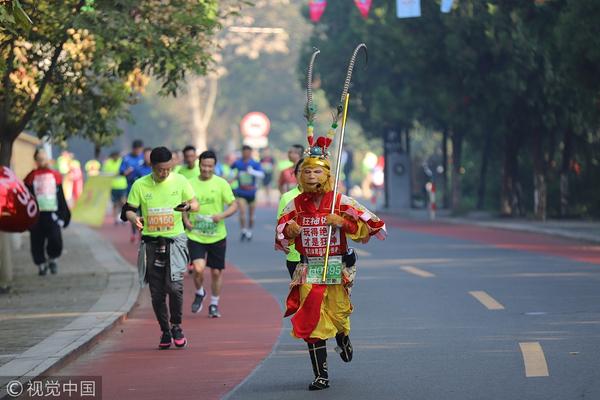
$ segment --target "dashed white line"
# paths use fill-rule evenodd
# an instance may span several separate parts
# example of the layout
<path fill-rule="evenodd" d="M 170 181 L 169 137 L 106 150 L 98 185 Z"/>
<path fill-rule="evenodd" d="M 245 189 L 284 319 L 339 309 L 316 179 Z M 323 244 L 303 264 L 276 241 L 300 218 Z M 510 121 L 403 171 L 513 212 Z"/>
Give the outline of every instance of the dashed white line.
<path fill-rule="evenodd" d="M 424 278 L 432 278 L 436 276 L 434 274 L 424 270 L 411 266 L 403 266 L 399 268 L 408 273 Z"/>
<path fill-rule="evenodd" d="M 549 376 L 549 371 L 543 350 L 539 342 L 523 342 L 519 344 L 523 357 L 525 368 L 525 373 L 526 377 L 545 377 Z"/>
<path fill-rule="evenodd" d="M 475 298 L 489 310 L 504 310 L 505 308 L 504 306 L 484 291 L 470 291 L 469 294 Z"/>

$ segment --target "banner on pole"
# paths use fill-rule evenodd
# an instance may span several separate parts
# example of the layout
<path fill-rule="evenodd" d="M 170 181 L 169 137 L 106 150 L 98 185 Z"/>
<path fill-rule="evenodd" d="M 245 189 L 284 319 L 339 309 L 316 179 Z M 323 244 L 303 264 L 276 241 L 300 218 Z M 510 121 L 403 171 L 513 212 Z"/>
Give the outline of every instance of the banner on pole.
<path fill-rule="evenodd" d="M 310 20 L 315 23 L 319 21 L 326 8 L 327 4 L 326 0 L 310 0 L 309 3 L 309 8 Z"/>
<path fill-rule="evenodd" d="M 85 183 L 82 194 L 78 200 L 72 212 L 72 220 L 78 222 L 96 227 L 102 226 L 104 222 L 107 207 L 110 200 L 110 194 L 114 177 L 110 176 L 91 176 Z"/>
<path fill-rule="evenodd" d="M 441 12 L 444 13 L 449 13 L 451 10 L 453 4 L 453 0 L 442 0 L 441 5 Z"/>
<path fill-rule="evenodd" d="M 421 17 L 421 7 L 420 0 L 396 0 L 397 6 L 397 18 L 404 18 Z"/>
<path fill-rule="evenodd" d="M 354 0 L 355 3 L 361 14 L 365 19 L 368 18 L 369 11 L 372 4 L 372 0 Z"/>

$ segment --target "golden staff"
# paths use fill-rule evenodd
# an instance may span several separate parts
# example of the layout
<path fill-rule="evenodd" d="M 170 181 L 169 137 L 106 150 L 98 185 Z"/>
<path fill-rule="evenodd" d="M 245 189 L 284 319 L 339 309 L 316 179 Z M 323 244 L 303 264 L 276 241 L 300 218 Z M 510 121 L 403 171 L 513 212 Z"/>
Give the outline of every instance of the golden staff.
<path fill-rule="evenodd" d="M 342 150 L 345 132 L 350 93 L 346 93 L 344 101 L 343 115 L 342 119 L 341 132 L 337 151 L 336 170 L 334 184 L 334 192 L 331 210 L 331 214 L 334 214 L 337 198 L 338 191 L 341 162 Z M 326 251 L 325 255 L 323 273 L 322 278 L 322 282 L 325 282 L 328 268 L 329 257 L 333 228 L 330 224 L 328 228 L 328 233 Z"/>

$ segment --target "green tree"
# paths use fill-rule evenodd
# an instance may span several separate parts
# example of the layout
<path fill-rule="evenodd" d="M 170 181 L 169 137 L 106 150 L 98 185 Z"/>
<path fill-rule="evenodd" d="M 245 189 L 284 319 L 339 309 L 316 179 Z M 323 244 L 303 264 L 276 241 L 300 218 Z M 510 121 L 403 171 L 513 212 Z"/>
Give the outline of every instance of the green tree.
<path fill-rule="evenodd" d="M 161 94 L 176 94 L 189 71 L 199 75 L 205 74 L 210 67 L 211 55 L 206 49 L 210 48 L 211 39 L 220 22 L 216 0 L 149 0 L 142 2 L 131 0 L 113 1 L 61 1 L 45 2 L 21 0 L 21 5 L 34 23 L 30 30 L 20 25 L 0 32 L 0 78 L 0 164 L 9 164 L 13 141 L 27 127 L 42 137 L 47 135 L 57 141 L 75 135 L 87 137 L 98 143 L 107 143 L 121 132 L 116 121 L 128 117 L 127 106 L 134 101 L 151 75 L 161 84 Z"/>

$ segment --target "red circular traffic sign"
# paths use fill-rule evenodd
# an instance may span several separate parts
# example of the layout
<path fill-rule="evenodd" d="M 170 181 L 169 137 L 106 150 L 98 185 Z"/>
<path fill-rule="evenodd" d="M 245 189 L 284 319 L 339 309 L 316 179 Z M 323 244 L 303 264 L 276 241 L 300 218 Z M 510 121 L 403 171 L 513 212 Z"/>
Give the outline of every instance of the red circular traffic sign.
<path fill-rule="evenodd" d="M 268 136 L 270 129 L 270 120 L 264 113 L 260 112 L 250 112 L 243 117 L 240 124 L 241 131 L 243 136 L 247 138 L 255 138 L 264 137 Z"/>

